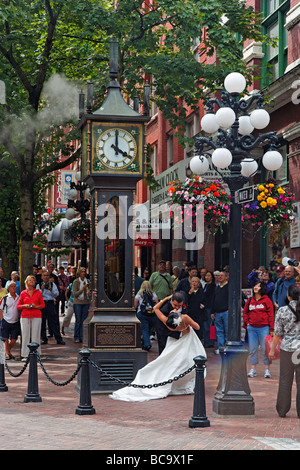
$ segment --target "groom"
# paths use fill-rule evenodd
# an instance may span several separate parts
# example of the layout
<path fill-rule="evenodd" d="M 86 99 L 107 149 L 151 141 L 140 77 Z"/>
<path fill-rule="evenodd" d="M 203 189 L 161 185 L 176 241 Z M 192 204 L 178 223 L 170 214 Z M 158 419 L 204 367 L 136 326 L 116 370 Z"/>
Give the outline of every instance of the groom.
<path fill-rule="evenodd" d="M 165 298 L 156 304 L 155 307 L 157 309 L 168 318 L 169 313 L 174 310 L 178 311 L 178 313 L 182 313 L 183 308 L 184 298 L 183 294 L 179 292 L 175 292 L 174 294 Z M 165 348 L 168 336 L 170 336 L 176 339 L 179 339 L 181 332 L 177 332 L 169 330 L 162 321 L 157 318 L 156 331 L 157 333 L 159 356 Z"/>

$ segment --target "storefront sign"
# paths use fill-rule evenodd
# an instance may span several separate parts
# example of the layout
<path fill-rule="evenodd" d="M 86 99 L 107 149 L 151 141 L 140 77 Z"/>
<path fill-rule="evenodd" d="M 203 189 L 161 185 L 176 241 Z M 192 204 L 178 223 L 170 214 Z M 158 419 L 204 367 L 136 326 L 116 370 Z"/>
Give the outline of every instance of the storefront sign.
<path fill-rule="evenodd" d="M 191 176 L 191 171 L 189 167 L 189 164 L 192 157 L 182 160 L 163 172 L 159 175 L 155 177 L 156 182 L 159 184 L 159 188 L 150 191 L 150 205 L 159 204 L 170 203 L 170 198 L 168 194 L 169 183 L 176 180 L 184 181 L 187 177 Z M 217 180 L 221 181 L 223 176 L 227 176 L 231 174 L 229 170 L 219 170 L 220 174 L 215 170 L 212 164 L 210 155 L 206 155 L 209 161 L 209 169 L 202 177 L 204 180 L 209 181 Z M 221 178 L 220 173 L 222 176 Z"/>
<path fill-rule="evenodd" d="M 294 214 L 295 220 L 291 223 L 290 228 L 290 248 L 296 248 L 300 246 L 300 202 L 298 202 L 294 204 L 295 213 Z"/>
<path fill-rule="evenodd" d="M 75 177 L 76 171 L 70 170 L 59 170 L 58 175 L 57 182 L 55 186 L 55 200 L 54 205 L 56 209 L 62 209 L 62 208 L 66 209 L 68 206 L 68 196 L 70 189 L 70 183 L 75 181 Z"/>

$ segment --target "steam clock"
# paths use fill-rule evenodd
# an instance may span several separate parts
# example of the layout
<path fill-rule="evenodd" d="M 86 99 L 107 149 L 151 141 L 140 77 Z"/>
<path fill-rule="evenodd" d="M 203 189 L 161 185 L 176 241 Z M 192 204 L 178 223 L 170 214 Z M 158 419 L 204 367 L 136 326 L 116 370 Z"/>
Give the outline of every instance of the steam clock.
<path fill-rule="evenodd" d="M 97 111 L 91 112 L 92 94 L 88 92 L 86 113 L 82 112 L 79 124 L 82 135 L 82 155 L 81 170 L 82 180 L 88 184 L 91 192 L 91 237 L 90 254 L 91 290 L 94 294 L 88 319 L 84 322 L 84 332 L 83 345 L 91 351 L 90 359 L 109 375 L 128 382 L 133 380 L 138 369 L 144 366 L 147 360 L 147 353 L 141 349 L 141 332 L 140 323 L 135 314 L 134 301 L 134 241 L 130 231 L 133 221 L 133 215 L 131 208 L 135 201 L 136 184 L 144 176 L 145 144 L 145 127 L 150 117 L 130 107 L 123 98 L 118 80 L 118 43 L 112 39 L 110 50 L 110 82 L 108 86 L 106 99 Z M 91 368 L 91 393 L 106 393 L 120 388 L 120 383 L 105 374 L 97 372 L 96 368 Z"/>

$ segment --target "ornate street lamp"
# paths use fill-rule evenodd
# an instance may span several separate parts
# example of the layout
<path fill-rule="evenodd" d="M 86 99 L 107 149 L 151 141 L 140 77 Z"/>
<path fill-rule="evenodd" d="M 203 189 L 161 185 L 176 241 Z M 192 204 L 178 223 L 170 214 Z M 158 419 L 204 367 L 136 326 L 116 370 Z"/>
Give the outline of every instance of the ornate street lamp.
<path fill-rule="evenodd" d="M 89 189 L 87 184 L 81 181 L 80 182 L 81 176 L 79 171 L 76 175 L 77 185 L 74 181 L 70 183 L 70 189 L 68 197 L 68 208 L 65 215 L 68 220 L 72 220 L 76 215 L 79 211 L 81 218 L 81 223 L 84 223 L 86 219 L 86 214 L 90 209 L 90 203 L 89 199 L 84 199 L 84 194 L 85 190 L 87 198 L 88 196 Z M 81 240 L 81 267 L 86 267 L 87 253 L 87 243 L 85 240 Z M 77 199 L 78 195 L 79 191 L 79 199 Z"/>
<path fill-rule="evenodd" d="M 216 138 L 210 137 L 199 137 L 195 139 L 196 156 L 191 159 L 190 166 L 192 172 L 198 174 L 204 174 L 210 166 L 206 157 L 208 149 L 213 151 L 211 156 L 213 165 L 229 188 L 231 195 L 230 217 L 229 226 L 230 230 L 229 267 L 229 293 L 228 340 L 225 346 L 221 351 L 222 367 L 218 387 L 213 402 L 213 409 L 215 413 L 222 415 L 254 415 L 254 402 L 251 396 L 247 377 L 246 364 L 248 350 L 241 341 L 241 206 L 235 199 L 236 193 L 262 165 L 268 170 L 273 171 L 279 169 L 282 164 L 282 156 L 276 149 L 278 145 L 278 139 L 275 132 L 262 133 L 255 137 L 251 132 L 255 129 L 262 130 L 270 123 L 270 117 L 267 111 L 263 108 L 264 98 L 262 94 L 253 94 L 249 100 L 241 99 L 240 95 L 246 87 L 246 81 L 243 75 L 235 72 L 228 75 L 224 82 L 225 91 L 221 95 L 221 101 L 212 97 L 207 103 L 208 110 L 200 122 L 203 131 L 212 134 L 216 133 Z M 262 144 L 268 144 L 269 149 L 262 157 L 255 159 L 250 152 Z M 224 176 L 217 170 L 228 168 L 231 174 Z M 256 107 L 249 116 L 249 111 L 256 101 Z M 218 110 L 214 111 L 215 104 Z"/>

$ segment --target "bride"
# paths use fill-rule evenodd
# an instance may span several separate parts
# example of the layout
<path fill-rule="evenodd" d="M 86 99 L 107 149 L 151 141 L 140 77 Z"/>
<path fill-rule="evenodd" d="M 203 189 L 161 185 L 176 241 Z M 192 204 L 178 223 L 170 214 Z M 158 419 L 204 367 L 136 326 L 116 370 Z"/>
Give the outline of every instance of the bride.
<path fill-rule="evenodd" d="M 157 304 L 154 309 L 158 319 L 171 331 L 181 332 L 179 339 L 168 337 L 166 346 L 160 355 L 154 360 L 138 371 L 133 383 L 137 385 L 151 385 L 167 381 L 183 373 L 194 365 L 194 358 L 200 355 L 206 357 L 206 352 L 194 329 L 198 330 L 201 327 L 187 315 L 179 313 L 179 310 L 172 310 L 167 317 L 161 312 L 160 308 L 164 302 L 172 302 L 172 295 Z M 191 394 L 194 390 L 195 374 L 194 370 L 175 381 L 162 386 L 147 388 L 135 388 L 131 386 L 127 386 L 112 393 L 109 397 L 115 400 L 134 402 L 140 402 L 155 399 L 165 398 L 169 395 Z"/>

